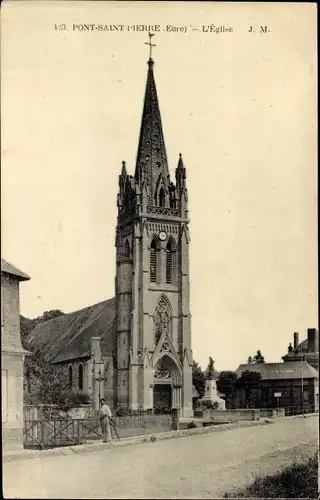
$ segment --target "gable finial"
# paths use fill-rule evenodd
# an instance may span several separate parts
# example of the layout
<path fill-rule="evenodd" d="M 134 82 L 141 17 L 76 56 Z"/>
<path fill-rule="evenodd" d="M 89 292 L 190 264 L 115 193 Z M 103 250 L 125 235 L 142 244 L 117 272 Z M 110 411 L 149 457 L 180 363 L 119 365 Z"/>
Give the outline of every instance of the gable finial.
<path fill-rule="evenodd" d="M 151 42 L 152 38 L 154 35 L 154 33 L 150 33 L 150 31 L 148 34 L 149 40 L 148 42 L 144 42 L 145 44 L 149 46 L 149 62 L 153 61 L 152 60 L 152 47 L 153 47 L 157 46 Z"/>

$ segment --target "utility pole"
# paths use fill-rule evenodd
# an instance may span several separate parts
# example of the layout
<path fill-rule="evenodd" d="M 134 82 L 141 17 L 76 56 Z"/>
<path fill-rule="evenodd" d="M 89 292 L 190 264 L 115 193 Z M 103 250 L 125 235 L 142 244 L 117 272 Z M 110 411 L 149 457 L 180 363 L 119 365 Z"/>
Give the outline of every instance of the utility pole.
<path fill-rule="evenodd" d="M 303 360 L 304 362 L 302 351 L 302 347 L 300 348 L 301 350 L 301 399 L 302 415 L 304 415 L 304 377 L 303 364 Z"/>
<path fill-rule="evenodd" d="M 93 413 L 92 411 L 93 417 L 96 415 L 96 404 L 95 406 L 96 400 L 96 393 L 95 374 L 95 362 L 93 359 L 92 376 L 92 403 Z"/>

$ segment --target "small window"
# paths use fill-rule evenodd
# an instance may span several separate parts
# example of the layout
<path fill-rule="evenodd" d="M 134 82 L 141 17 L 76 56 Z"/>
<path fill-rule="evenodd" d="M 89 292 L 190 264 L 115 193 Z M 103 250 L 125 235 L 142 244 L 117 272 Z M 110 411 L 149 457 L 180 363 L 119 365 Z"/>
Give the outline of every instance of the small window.
<path fill-rule="evenodd" d="M 69 385 L 72 389 L 73 383 L 73 369 L 71 365 L 69 367 Z"/>
<path fill-rule="evenodd" d="M 83 366 L 81 363 L 79 366 L 79 390 L 83 390 Z"/>
<path fill-rule="evenodd" d="M 125 245 L 125 257 L 130 258 L 131 251 L 130 250 L 130 245 L 128 241 L 129 240 L 126 240 Z"/>

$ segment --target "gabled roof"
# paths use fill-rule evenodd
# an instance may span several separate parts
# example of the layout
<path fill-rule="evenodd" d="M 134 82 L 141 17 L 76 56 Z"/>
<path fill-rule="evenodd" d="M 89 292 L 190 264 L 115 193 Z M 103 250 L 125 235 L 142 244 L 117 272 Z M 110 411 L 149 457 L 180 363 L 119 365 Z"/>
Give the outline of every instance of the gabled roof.
<path fill-rule="evenodd" d="M 62 362 L 83 357 L 90 356 L 91 348 L 91 338 L 97 336 L 101 337 L 101 345 L 103 355 L 111 355 L 114 348 L 114 327 L 116 314 L 115 299 L 113 298 L 108 300 L 80 310 L 54 318 L 48 321 L 38 324 L 28 336 L 26 346 L 31 351 L 36 347 L 42 347 L 50 360 L 55 363 Z"/>
<path fill-rule="evenodd" d="M 23 281 L 30 280 L 30 277 L 6 261 L 5 259 L 1 258 L 1 273 L 3 274 L 7 274 L 13 276 L 20 281 Z"/>
<path fill-rule="evenodd" d="M 235 372 L 239 377 L 245 371 L 256 372 L 261 373 L 261 380 L 300 379 L 303 377 L 317 379 L 318 377 L 318 371 L 305 361 L 287 361 L 289 362 L 277 363 L 246 364 L 240 365 Z"/>

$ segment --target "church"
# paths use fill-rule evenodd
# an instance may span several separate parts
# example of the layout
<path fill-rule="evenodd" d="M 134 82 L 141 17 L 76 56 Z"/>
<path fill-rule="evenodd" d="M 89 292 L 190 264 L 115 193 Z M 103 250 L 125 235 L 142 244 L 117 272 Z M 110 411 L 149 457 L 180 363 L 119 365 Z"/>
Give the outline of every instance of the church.
<path fill-rule="evenodd" d="M 115 238 L 116 258 L 115 297 L 84 309 L 38 324 L 27 339 L 28 350 L 32 351 L 37 346 L 41 346 L 48 357 L 67 378 L 73 390 L 88 393 L 97 405 L 100 397 L 104 395 L 113 410 L 123 406 L 133 409 L 180 409 L 183 416 L 193 416 L 192 362 L 189 259 L 189 248 L 190 242 L 186 172 L 181 153 L 177 159 L 174 183 L 170 176 L 154 74 L 154 61 L 150 52 L 140 134 L 134 175 L 129 174 L 126 163 L 122 162 L 117 199 L 118 213 Z"/>

